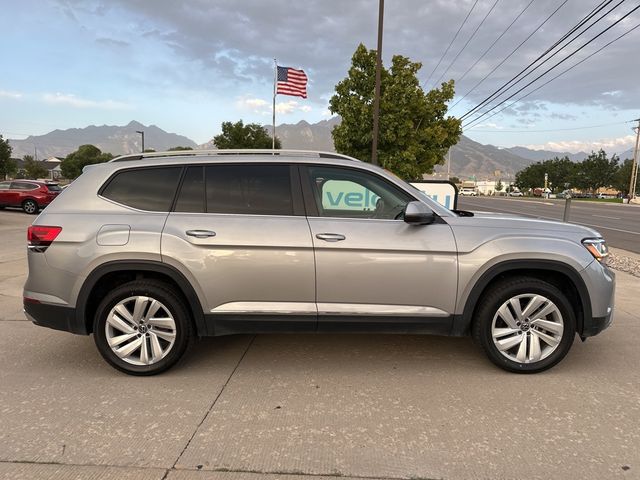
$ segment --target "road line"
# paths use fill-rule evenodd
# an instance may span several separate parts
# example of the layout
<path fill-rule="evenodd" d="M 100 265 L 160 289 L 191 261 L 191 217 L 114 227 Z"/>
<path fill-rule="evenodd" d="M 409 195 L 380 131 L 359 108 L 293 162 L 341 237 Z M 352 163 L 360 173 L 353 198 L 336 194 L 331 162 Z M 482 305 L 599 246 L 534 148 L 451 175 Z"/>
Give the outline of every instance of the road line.
<path fill-rule="evenodd" d="M 592 214 L 593 217 L 596 217 L 608 219 L 621 220 L 621 218 L 620 217 L 616 217 L 600 215 Z"/>

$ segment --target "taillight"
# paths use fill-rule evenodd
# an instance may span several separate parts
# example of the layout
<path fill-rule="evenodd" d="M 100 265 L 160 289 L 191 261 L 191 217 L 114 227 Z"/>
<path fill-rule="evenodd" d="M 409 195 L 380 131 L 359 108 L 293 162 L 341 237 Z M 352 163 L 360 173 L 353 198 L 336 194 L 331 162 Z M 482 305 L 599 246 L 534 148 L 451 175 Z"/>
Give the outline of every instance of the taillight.
<path fill-rule="evenodd" d="M 52 243 L 62 230 L 62 227 L 56 226 L 52 226 L 32 225 L 28 227 L 27 235 L 28 243 L 28 248 L 33 251 L 44 252 Z"/>

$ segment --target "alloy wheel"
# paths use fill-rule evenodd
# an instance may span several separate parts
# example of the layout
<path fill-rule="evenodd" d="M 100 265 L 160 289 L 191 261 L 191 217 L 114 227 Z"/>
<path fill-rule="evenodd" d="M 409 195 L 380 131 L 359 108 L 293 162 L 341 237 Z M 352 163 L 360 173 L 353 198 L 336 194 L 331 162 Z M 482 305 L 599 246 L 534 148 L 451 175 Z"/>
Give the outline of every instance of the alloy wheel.
<path fill-rule="evenodd" d="M 512 361 L 520 363 L 534 363 L 543 360 L 551 355 L 558 347 L 562 339 L 564 328 L 564 322 L 562 314 L 556 304 L 544 296 L 537 294 L 523 294 L 512 297 L 499 307 L 493 318 L 491 326 L 491 335 L 495 346 L 502 355 Z"/>
<path fill-rule="evenodd" d="M 176 338 L 176 323 L 171 313 L 163 303 L 151 297 L 145 296 L 132 296 L 122 300 L 111 309 L 106 319 L 105 328 L 106 339 L 111 350 L 122 360 L 133 365 L 151 365 L 157 363 L 169 353 L 174 345 Z"/>

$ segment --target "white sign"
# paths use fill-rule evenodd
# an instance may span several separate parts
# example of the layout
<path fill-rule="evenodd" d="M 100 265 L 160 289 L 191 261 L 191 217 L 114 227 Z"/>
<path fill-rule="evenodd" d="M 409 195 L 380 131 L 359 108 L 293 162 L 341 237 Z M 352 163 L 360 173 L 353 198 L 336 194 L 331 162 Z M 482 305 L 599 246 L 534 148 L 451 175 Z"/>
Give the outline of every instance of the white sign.
<path fill-rule="evenodd" d="M 422 182 L 411 182 L 412 185 L 420 190 L 432 199 L 448 209 L 457 209 L 457 189 L 452 183 L 445 181 L 424 181 Z"/>

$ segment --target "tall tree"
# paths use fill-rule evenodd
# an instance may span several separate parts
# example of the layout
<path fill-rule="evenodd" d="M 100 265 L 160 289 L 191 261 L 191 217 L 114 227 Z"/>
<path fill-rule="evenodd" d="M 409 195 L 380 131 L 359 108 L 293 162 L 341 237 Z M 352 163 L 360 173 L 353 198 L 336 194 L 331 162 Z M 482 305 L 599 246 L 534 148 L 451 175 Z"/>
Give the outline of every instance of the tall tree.
<path fill-rule="evenodd" d="M 93 145 L 82 145 L 76 151 L 71 153 L 65 157 L 61 164 L 62 175 L 66 178 L 71 179 L 75 179 L 82 173 L 82 169 L 87 165 L 102 163 L 112 159 L 113 155 L 109 153 L 104 153 L 98 148 Z"/>
<path fill-rule="evenodd" d="M 178 146 L 177 146 L 175 147 L 169 148 L 168 151 L 189 151 L 194 149 L 192 147 Z"/>
<path fill-rule="evenodd" d="M 29 155 L 25 155 L 23 158 L 25 174 L 25 178 L 31 179 L 35 179 L 44 178 L 49 176 L 49 170 L 44 166 L 43 162 L 36 161 L 33 156 Z"/>
<path fill-rule="evenodd" d="M 615 174 L 614 174 L 611 186 L 626 195 L 629 193 L 631 176 L 633 161 L 632 159 L 626 159 L 623 164 L 619 165 L 619 167 Z M 636 196 L 640 187 L 640 182 L 636 186 Z"/>
<path fill-rule="evenodd" d="M 591 190 L 594 191 L 602 187 L 607 187 L 611 186 L 614 180 L 614 176 L 618 168 L 618 160 L 615 155 L 609 160 L 605 151 L 601 149 L 597 152 L 592 152 L 586 159 L 579 163 L 574 178 L 574 183 L 578 188 Z"/>
<path fill-rule="evenodd" d="M 381 70 L 381 88 L 378 151 L 379 163 L 399 176 L 408 179 L 418 179 L 425 173 L 431 173 L 435 165 L 444 163 L 444 157 L 449 147 L 457 143 L 461 132 L 461 121 L 447 115 L 447 104 L 454 96 L 454 84 L 453 79 L 426 93 L 421 89 L 417 76 L 422 63 L 410 61 L 406 56 L 394 55 L 390 69 Z M 368 49 L 361 43 L 355 51 L 347 77 L 336 85 L 335 92 L 329 103 L 330 111 L 340 116 L 343 121 L 332 130 L 334 144 L 337 151 L 365 161 L 371 161 L 373 110 L 375 79 L 376 51 Z"/>
<path fill-rule="evenodd" d="M 10 145 L 8 139 L 4 140 L 1 134 L 0 137 L 0 179 L 4 179 L 8 177 L 14 176 L 17 170 L 17 165 L 11 158 L 12 147 Z"/>
<path fill-rule="evenodd" d="M 235 123 L 227 122 L 222 122 L 222 133 L 214 137 L 213 141 L 217 148 L 222 149 L 272 149 L 272 139 L 264 127 L 255 123 L 244 125 L 242 120 Z M 281 141 L 276 137 L 275 146 L 276 149 L 281 149 Z"/>

